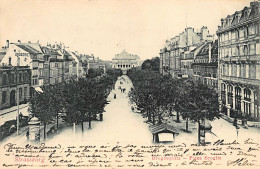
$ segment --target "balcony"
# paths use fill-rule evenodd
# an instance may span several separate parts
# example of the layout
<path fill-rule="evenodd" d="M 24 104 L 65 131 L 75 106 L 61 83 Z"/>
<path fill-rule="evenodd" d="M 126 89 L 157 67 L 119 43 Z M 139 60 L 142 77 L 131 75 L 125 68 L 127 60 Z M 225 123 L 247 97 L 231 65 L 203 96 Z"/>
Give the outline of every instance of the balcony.
<path fill-rule="evenodd" d="M 260 80 L 258 79 L 252 79 L 240 77 L 226 76 L 222 75 L 221 79 L 223 80 L 235 82 L 233 83 L 236 83 L 249 84 L 257 86 L 259 86 L 260 82 Z"/>
<path fill-rule="evenodd" d="M 240 62 L 246 62 L 255 61 L 259 61 L 260 59 L 260 55 L 256 55 L 256 54 L 254 55 L 246 55 L 236 56 L 232 56 L 222 57 L 221 60 L 225 62 L 233 61 Z"/>

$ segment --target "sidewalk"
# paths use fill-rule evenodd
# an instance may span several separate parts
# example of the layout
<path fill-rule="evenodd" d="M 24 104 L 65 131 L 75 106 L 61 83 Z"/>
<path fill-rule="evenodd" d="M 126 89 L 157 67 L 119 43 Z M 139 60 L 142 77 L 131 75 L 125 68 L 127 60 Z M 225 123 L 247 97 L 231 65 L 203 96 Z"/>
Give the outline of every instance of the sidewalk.
<path fill-rule="evenodd" d="M 0 125 L 3 125 L 6 121 L 15 120 L 16 120 L 17 114 L 17 106 L 16 106 L 6 109 L 0 111 Z M 29 105 L 27 104 L 23 104 L 19 106 L 19 113 L 20 113 L 24 116 L 28 116 L 29 114 L 28 109 Z"/>
<path fill-rule="evenodd" d="M 10 113 L 16 111 L 17 111 L 18 107 L 18 106 L 14 106 L 9 108 L 1 110 L 0 111 L 0 116 L 4 115 L 8 113 Z M 20 109 L 21 109 L 25 108 L 29 106 L 27 102 L 26 104 L 23 104 L 19 105 L 19 110 Z"/>
<path fill-rule="evenodd" d="M 26 126 L 22 127 L 21 127 L 19 131 L 19 135 L 18 136 L 16 132 L 8 136 L 0 142 L 0 145 L 3 145 L 9 143 L 14 143 L 18 145 L 22 145 L 26 143 L 27 143 L 26 131 L 27 132 L 29 128 L 29 125 Z M 63 131 L 62 130 L 67 127 L 66 126 L 60 117 L 59 122 L 59 131 Z M 54 122 L 47 125 L 46 128 L 46 134 L 52 127 L 56 127 L 56 121 L 54 121 Z M 40 126 L 40 142 L 44 141 L 43 140 L 43 129 L 44 127 L 42 123 Z M 54 135 L 56 134 L 55 132 Z"/>

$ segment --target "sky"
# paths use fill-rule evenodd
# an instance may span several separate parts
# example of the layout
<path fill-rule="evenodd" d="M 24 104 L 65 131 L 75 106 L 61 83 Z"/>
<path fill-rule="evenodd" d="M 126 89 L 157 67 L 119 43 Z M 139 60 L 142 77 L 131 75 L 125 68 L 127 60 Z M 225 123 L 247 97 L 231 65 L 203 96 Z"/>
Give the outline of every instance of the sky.
<path fill-rule="evenodd" d="M 68 50 L 75 51 L 84 54 L 92 54 L 104 60 L 110 60 L 117 54 L 124 50 L 124 49 L 130 53 L 139 55 L 142 60 L 148 59 L 159 55 L 160 48 L 164 46 L 165 40 L 175 36 L 184 31 L 186 26 L 193 27 L 195 31 L 199 30 L 202 26 L 207 26 L 211 34 L 216 34 L 217 27 L 220 25 L 220 19 L 232 14 L 236 11 L 242 10 L 246 6 L 250 6 L 250 0 L 0 0 L 0 46 L 4 46 L 7 39 L 11 42 L 17 42 L 18 39 L 24 42 L 35 42 L 39 41 L 41 45 L 46 45 L 47 42 L 53 44 L 63 42 Z"/>

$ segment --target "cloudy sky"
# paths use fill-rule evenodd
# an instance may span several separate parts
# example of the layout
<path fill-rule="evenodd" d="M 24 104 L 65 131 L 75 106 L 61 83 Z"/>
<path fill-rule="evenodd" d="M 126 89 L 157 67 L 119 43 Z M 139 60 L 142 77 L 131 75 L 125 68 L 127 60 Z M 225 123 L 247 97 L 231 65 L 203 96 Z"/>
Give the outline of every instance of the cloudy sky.
<path fill-rule="evenodd" d="M 8 39 L 12 42 L 19 40 L 23 42 L 31 41 L 36 43 L 38 39 L 43 46 L 47 43 L 63 42 L 70 50 L 88 54 L 92 54 L 105 60 L 109 60 L 124 49 L 131 53 L 139 55 L 142 60 L 158 56 L 159 49 L 163 47 L 165 40 L 178 34 L 184 30 L 186 26 L 193 27 L 198 31 L 203 25 L 208 27 L 211 34 L 215 34 L 217 27 L 220 23 L 220 19 L 239 10 L 241 10 L 246 6 L 250 6 L 250 0 L 0 0 L 0 46 L 5 45 L 5 41 Z"/>

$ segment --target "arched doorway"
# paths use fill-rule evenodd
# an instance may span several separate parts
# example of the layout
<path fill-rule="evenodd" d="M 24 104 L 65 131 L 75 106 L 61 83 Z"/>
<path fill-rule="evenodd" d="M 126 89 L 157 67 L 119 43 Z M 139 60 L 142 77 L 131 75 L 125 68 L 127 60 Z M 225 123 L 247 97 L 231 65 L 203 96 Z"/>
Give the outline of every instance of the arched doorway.
<path fill-rule="evenodd" d="M 15 106 L 16 102 L 15 104 L 15 90 L 12 90 L 10 93 L 10 106 Z"/>

